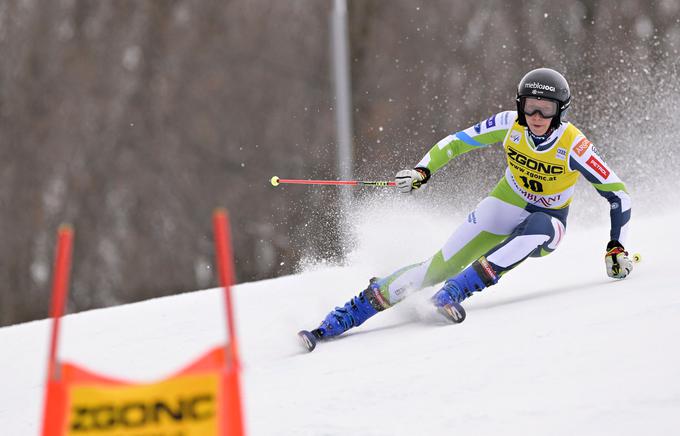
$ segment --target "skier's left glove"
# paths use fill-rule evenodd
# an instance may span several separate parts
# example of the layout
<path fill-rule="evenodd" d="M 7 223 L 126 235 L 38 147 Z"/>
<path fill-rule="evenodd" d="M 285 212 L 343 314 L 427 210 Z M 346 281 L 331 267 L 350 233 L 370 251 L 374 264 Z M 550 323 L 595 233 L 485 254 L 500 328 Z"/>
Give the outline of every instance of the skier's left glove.
<path fill-rule="evenodd" d="M 409 193 L 414 189 L 418 189 L 423 184 L 427 183 L 430 176 L 429 170 L 425 168 L 414 168 L 416 169 L 402 170 L 397 173 L 395 177 L 396 186 L 401 193 Z"/>
<path fill-rule="evenodd" d="M 607 246 L 607 252 L 605 256 L 605 263 L 608 276 L 612 278 L 622 279 L 627 277 L 633 269 L 633 261 L 628 257 L 628 253 L 620 242 L 616 240 L 611 240 Z"/>

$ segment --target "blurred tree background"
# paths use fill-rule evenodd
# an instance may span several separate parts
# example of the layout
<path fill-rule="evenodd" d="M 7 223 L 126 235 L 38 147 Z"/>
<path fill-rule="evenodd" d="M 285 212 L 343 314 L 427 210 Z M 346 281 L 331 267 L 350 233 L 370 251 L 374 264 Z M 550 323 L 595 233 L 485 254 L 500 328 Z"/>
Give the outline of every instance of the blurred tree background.
<path fill-rule="evenodd" d="M 334 108 L 330 62 L 330 16 L 333 0 L 4 0 L 0 6 L 0 326 L 46 317 L 55 232 L 61 222 L 71 222 L 77 231 L 70 308 L 71 312 L 215 286 L 210 214 L 215 206 L 225 205 L 231 212 L 238 282 L 244 282 L 293 273 L 301 257 L 332 259 L 342 256 L 337 188 L 271 187 L 269 177 L 336 179 Z M 654 171 L 660 185 L 675 177 L 678 163 L 673 128 L 679 101 L 680 2 L 676 0 L 528 1 L 480 0 L 348 0 L 354 112 L 354 172 L 358 178 L 384 179 L 416 163 L 433 143 L 500 110 L 513 109 L 516 83 L 529 70 L 544 65 L 561 70 L 571 83 L 574 99 L 571 119 L 589 135 L 624 180 L 642 182 Z M 490 186 L 500 177 L 503 160 L 499 150 L 489 149 L 463 156 L 455 172 L 443 170 L 440 183 L 479 194 L 476 183 L 456 184 L 456 180 L 475 180 Z M 652 183 L 636 189 L 639 196 L 653 194 Z M 661 162 L 676 171 L 657 171 Z M 642 164 L 652 158 L 658 167 Z"/>

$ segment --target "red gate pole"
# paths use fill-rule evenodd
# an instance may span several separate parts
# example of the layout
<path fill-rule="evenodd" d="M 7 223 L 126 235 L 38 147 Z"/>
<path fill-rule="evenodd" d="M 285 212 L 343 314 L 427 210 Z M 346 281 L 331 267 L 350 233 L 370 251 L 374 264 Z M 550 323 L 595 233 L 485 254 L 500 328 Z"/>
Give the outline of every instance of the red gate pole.
<path fill-rule="evenodd" d="M 234 273 L 229 220 L 227 211 L 222 208 L 214 210 L 213 217 L 214 234 L 219 276 L 219 282 L 224 291 L 226 324 L 228 329 L 228 336 L 229 344 L 227 349 L 230 353 L 229 360 L 231 367 L 226 369 L 224 376 L 224 390 L 226 407 L 224 434 L 231 436 L 242 436 L 244 431 L 240 384 L 240 364 L 237 343 L 232 300 L 231 295 L 231 286 L 234 281 Z"/>
<path fill-rule="evenodd" d="M 235 326 L 233 312 L 233 308 L 231 296 L 231 286 L 234 282 L 233 265 L 233 261 L 231 249 L 231 242 L 228 213 L 225 209 L 220 208 L 215 211 L 213 217 L 217 260 L 218 262 L 219 282 L 224 291 L 225 306 L 226 312 L 226 319 L 228 331 L 228 339 L 231 347 L 233 363 L 237 368 L 239 365 Z"/>
<path fill-rule="evenodd" d="M 68 291 L 71 266 L 72 244 L 74 231 L 70 225 L 63 225 L 59 226 L 56 251 L 56 256 L 53 269 L 53 284 L 52 288 L 50 316 L 52 320 L 49 352 L 44 404 L 42 435 L 55 435 L 60 434 L 61 429 L 55 427 L 59 425 L 58 420 L 62 414 L 59 408 L 64 406 L 58 397 L 62 387 L 60 383 L 61 376 L 57 360 L 58 343 L 60 328 L 60 322 L 64 312 Z"/>

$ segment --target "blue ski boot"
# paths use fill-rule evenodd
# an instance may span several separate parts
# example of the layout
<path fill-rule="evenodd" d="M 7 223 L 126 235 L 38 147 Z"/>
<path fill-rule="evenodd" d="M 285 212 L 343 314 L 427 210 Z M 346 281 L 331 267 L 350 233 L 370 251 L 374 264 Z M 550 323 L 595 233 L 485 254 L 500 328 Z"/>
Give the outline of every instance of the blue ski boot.
<path fill-rule="evenodd" d="M 303 330 L 298 332 L 298 336 L 303 346 L 310 352 L 316 348 L 317 341 L 337 336 L 343 333 L 349 329 L 360 325 L 369 318 L 379 312 L 390 306 L 384 300 L 380 293 L 380 289 L 376 278 L 372 278 L 367 288 L 354 297 L 342 307 L 336 307 L 332 312 L 328 314 L 319 327 L 311 331 Z"/>
<path fill-rule="evenodd" d="M 368 287 L 350 300 L 342 307 L 337 307 L 331 312 L 326 317 L 315 331 L 318 331 L 319 338 L 325 338 L 337 336 L 352 328 L 360 325 L 378 312 L 383 310 L 387 307 L 381 294 L 377 279 L 373 278 L 370 282 Z"/>
<path fill-rule="evenodd" d="M 446 318 L 455 323 L 462 323 L 465 319 L 466 313 L 460 303 L 474 292 L 478 292 L 498 282 L 498 277 L 494 270 L 484 256 L 478 260 L 474 262 L 467 268 L 457 275 L 447 280 L 442 288 L 432 298 L 434 304 L 437 308 Z"/>

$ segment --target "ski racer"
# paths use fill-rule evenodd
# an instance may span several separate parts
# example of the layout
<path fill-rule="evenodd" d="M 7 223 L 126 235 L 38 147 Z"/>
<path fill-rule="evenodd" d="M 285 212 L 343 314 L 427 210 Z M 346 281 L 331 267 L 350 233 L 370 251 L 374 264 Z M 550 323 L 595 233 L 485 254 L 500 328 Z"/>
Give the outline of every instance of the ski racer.
<path fill-rule="evenodd" d="M 312 331 L 312 341 L 333 337 L 361 324 L 377 313 L 398 304 L 409 292 L 444 282 L 443 286 L 432 298 L 435 307 L 453 322 L 461 322 L 466 316 L 460 303 L 474 293 L 496 284 L 503 275 L 530 257 L 540 257 L 552 253 L 564 238 L 569 208 L 577 181 L 582 174 L 610 204 L 611 231 L 604 258 L 606 271 L 609 277 L 623 280 L 632 270 L 632 262 L 624 248 L 631 212 L 631 200 L 623 183 L 580 130 L 563 119 L 571 103 L 571 95 L 567 80 L 559 73 L 549 68 L 540 68 L 529 72 L 519 82 L 516 99 L 517 110 L 501 112 L 473 126 L 450 135 L 435 144 L 414 168 L 400 171 L 396 174 L 397 188 L 404 193 L 408 193 L 426 183 L 439 169 L 461 154 L 497 143 L 503 144 L 507 161 L 505 173 L 491 193 L 477 205 L 462 225 L 458 227 L 441 249 L 426 261 L 405 267 L 385 277 L 371 279 L 368 287 L 341 307 L 337 307 L 327 315 L 318 328 Z"/>

